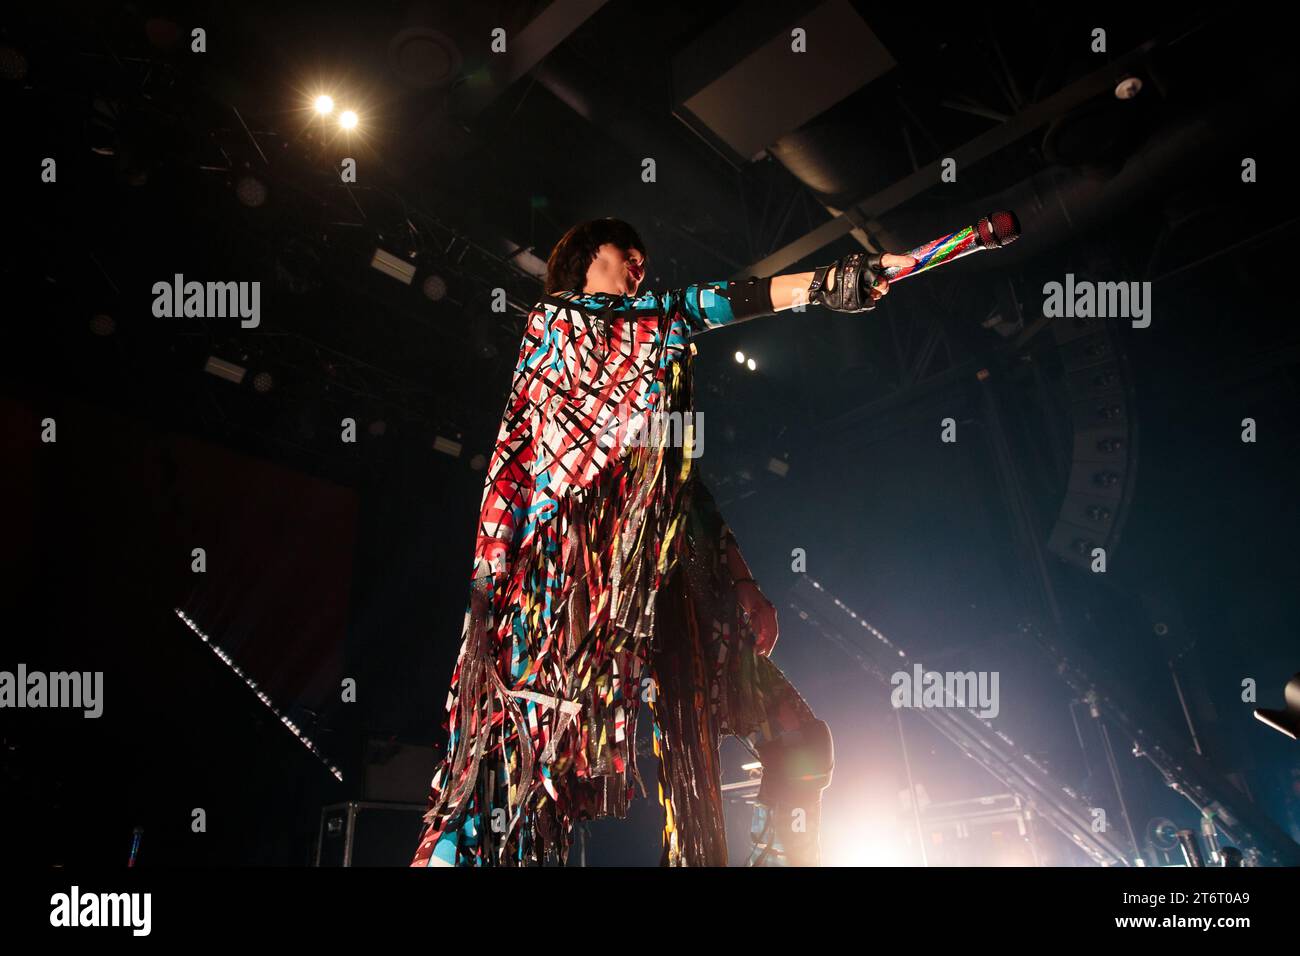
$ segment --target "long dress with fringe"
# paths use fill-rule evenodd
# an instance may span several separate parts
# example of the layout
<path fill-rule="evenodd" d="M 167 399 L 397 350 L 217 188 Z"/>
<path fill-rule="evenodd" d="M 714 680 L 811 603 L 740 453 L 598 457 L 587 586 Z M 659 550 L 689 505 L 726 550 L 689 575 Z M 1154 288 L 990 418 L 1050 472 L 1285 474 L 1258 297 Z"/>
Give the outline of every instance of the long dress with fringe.
<path fill-rule="evenodd" d="M 446 705 L 448 746 L 431 782 L 426 823 L 411 865 L 533 865 L 566 862 L 575 820 L 624 815 L 636 792 L 646 793 L 636 760 L 636 724 L 642 703 L 650 709 L 659 768 L 657 790 L 664 813 L 664 865 L 726 865 L 718 757 L 720 734 L 747 734 L 811 718 L 808 707 L 756 644 L 738 605 L 724 555 L 734 538 L 698 475 L 696 460 L 703 450 L 703 423 L 691 410 L 692 335 L 733 322 L 727 281 L 638 297 L 566 292 L 545 296 L 530 314 L 485 487 L 461 647 Z"/>

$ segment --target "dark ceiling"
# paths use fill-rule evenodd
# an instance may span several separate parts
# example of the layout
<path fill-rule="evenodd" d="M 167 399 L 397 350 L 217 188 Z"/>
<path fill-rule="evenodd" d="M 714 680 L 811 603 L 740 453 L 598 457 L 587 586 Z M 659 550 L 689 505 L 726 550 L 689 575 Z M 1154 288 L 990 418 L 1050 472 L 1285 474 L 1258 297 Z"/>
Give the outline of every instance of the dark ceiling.
<path fill-rule="evenodd" d="M 426 446 L 438 429 L 457 433 L 482 452 L 507 386 L 522 314 L 536 298 L 540 263 L 569 224 L 610 214 L 637 223 L 650 247 L 649 287 L 807 267 L 858 247 L 900 249 L 956 227 L 1004 197 L 1041 208 L 1016 254 L 1031 267 L 1046 251 L 1084 238 L 1103 209 L 1140 225 L 1112 236 L 1149 246 L 1164 228 L 1224 201 L 1224 194 L 1179 192 L 1183 176 L 1231 140 L 1215 118 L 1251 125 L 1294 90 L 1284 58 L 1266 47 L 1233 48 L 1230 19 L 1196 4 L 1168 13 L 1130 9 L 1107 21 L 1108 53 L 1088 51 L 1093 16 L 1028 3 L 926 18 L 876 4 L 615 3 L 337 4 L 49 5 L 9 11 L 6 36 L 19 65 L 3 89 L 18 166 L 58 153 L 64 189 L 25 195 L 27 234 L 10 233 L 9 279 L 37 285 L 63 369 L 78 367 L 76 382 L 117 375 L 117 399 L 348 480 L 356 466 L 308 435 L 346 406 Z M 900 370 L 870 356 L 894 353 L 893 331 L 821 316 L 799 326 L 763 323 L 745 331 L 751 353 L 764 357 L 764 394 L 816 416 L 897 390 Z M 723 75 L 818 10 L 873 37 L 870 49 L 841 51 L 838 69 L 879 74 L 832 102 L 807 77 L 772 74 L 728 94 L 721 108 L 770 146 L 755 156 L 736 156 L 685 105 L 694 87 Z M 161 336 L 143 308 L 157 277 L 204 270 L 266 280 L 268 321 L 255 335 L 181 320 Z M 944 311 L 945 355 L 976 353 L 991 341 L 980 325 L 996 302 L 996 289 L 974 265 L 955 280 L 939 276 L 911 298 L 918 312 Z M 256 397 L 219 390 L 199 370 L 210 353 L 271 373 L 276 388 Z M 1074 84 L 1129 60 L 1148 87 L 1132 104 L 1107 94 L 1068 98 Z M 1146 175 L 1121 177 L 1115 171 L 1190 110 L 1198 117 L 1182 155 L 1140 156 Z M 360 131 L 346 140 L 304 108 L 322 88 L 361 113 Z M 963 165 L 957 182 L 937 190 L 928 170 L 999 128 L 1011 132 Z M 411 258 L 421 271 L 407 289 L 367 268 L 376 246 Z M 862 228 L 827 243 L 807 237 L 858 201 Z M 777 129 L 762 108 L 792 83 L 781 115 L 808 114 L 797 128 Z M 267 191 L 261 207 L 241 206 L 234 187 L 250 176 Z M 117 334 L 107 343 L 87 333 L 91 315 L 111 314 Z M 419 293 L 426 274 L 445 278 L 448 297 L 435 304 Z M 826 387 L 818 395 L 790 398 L 788 388 L 817 372 Z M 342 185 L 334 165 L 346 154 L 358 160 L 358 183 Z M 486 303 L 493 289 L 505 289 L 510 310 L 493 316 Z M 655 184 L 640 179 L 646 155 L 660 163 Z M 190 30 L 206 30 L 207 52 L 190 51 Z M 719 367 L 720 392 L 744 388 Z M 495 28 L 508 39 L 504 55 L 490 49 Z M 169 381 L 171 400 L 154 402 L 160 380 Z M 1213 50 L 1221 66 L 1212 76 L 1201 67 Z M 105 350 L 134 371 L 105 367 Z M 1046 101 L 1045 115 L 1020 120 Z"/>

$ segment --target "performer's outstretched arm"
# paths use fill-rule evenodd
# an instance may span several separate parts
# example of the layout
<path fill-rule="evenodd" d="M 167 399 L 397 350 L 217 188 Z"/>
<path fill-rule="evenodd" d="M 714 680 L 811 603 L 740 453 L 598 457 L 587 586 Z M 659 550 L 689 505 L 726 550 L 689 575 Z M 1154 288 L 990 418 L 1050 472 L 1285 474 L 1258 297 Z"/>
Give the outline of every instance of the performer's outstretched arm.
<path fill-rule="evenodd" d="M 877 300 L 888 292 L 889 282 L 867 266 L 866 254 L 854 254 L 842 258 L 829 266 L 812 272 L 790 273 L 768 278 L 751 277 L 744 280 L 727 280 L 695 284 L 668 293 L 669 309 L 682 314 L 691 335 L 711 329 L 733 325 L 760 316 L 769 315 L 801 305 L 820 304 L 837 311 L 856 312 L 869 311 Z M 915 264 L 911 257 L 886 254 L 880 257 L 879 268 Z M 841 277 L 852 272 L 853 284 L 847 288 L 842 287 Z"/>
<path fill-rule="evenodd" d="M 771 299 L 774 312 L 791 308 L 797 305 L 809 303 L 809 289 L 816 272 L 782 274 L 771 279 Z M 884 254 L 881 259 L 881 268 L 889 268 L 894 266 L 915 265 L 913 257 Z M 874 300 L 888 293 L 889 285 L 888 281 L 882 278 L 876 281 L 872 287 Z M 826 284 L 828 289 L 834 290 L 837 266 L 832 264 L 826 275 Z"/>

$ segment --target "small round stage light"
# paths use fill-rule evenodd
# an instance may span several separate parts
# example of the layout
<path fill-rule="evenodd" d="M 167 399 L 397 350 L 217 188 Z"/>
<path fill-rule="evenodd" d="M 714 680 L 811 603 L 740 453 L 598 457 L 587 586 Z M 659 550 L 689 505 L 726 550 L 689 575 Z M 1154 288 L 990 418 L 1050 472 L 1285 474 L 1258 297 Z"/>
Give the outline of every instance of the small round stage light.
<path fill-rule="evenodd" d="M 750 358 L 746 361 L 747 368 L 752 371 L 756 369 L 756 363 L 754 359 Z"/>
<path fill-rule="evenodd" d="M 250 208 L 256 208 L 262 206 L 266 201 L 268 194 L 268 189 L 265 183 L 252 175 L 245 175 L 238 180 L 235 186 L 236 195 L 240 203 Z"/>
<path fill-rule="evenodd" d="M 340 116 L 340 123 L 341 127 L 347 130 L 354 129 L 358 123 L 358 116 L 353 110 L 346 110 Z"/>
<path fill-rule="evenodd" d="M 446 296 L 448 289 L 446 281 L 439 275 L 435 274 L 431 274 L 424 279 L 422 286 L 422 290 L 427 298 L 433 301 L 439 301 Z"/>
<path fill-rule="evenodd" d="M 742 364 L 745 362 L 745 357 L 743 352 L 737 351 L 734 356 L 736 362 Z"/>
<path fill-rule="evenodd" d="M 331 96 L 325 95 L 319 95 L 314 102 L 314 107 L 317 112 L 322 115 L 330 114 L 334 107 L 334 102 Z"/>

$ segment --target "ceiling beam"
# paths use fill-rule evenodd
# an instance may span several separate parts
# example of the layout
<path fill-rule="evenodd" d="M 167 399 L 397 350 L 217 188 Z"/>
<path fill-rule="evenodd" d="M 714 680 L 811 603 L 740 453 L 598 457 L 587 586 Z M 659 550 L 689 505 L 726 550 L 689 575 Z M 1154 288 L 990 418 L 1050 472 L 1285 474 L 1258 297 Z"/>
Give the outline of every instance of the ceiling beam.
<path fill-rule="evenodd" d="M 456 116 L 467 117 L 481 112 L 518 80 L 533 70 L 540 62 L 605 5 L 606 0 L 566 0 L 550 3 L 522 30 L 508 38 L 508 54 L 489 58 L 489 82 L 469 82 L 461 84 L 453 94 L 452 111 Z"/>
<path fill-rule="evenodd" d="M 952 151 L 949 157 L 941 157 L 880 191 L 852 205 L 840 215 L 820 225 L 801 237 L 737 273 L 733 278 L 776 275 L 862 226 L 869 233 L 878 228 L 874 219 L 927 191 L 940 181 L 942 158 L 954 158 L 959 168 L 965 169 L 992 155 L 1050 121 L 1099 94 L 1113 89 L 1118 81 L 1135 70 L 1152 50 L 1163 43 L 1163 37 L 1148 41 L 1045 99 L 1026 108 L 1005 122 Z"/>

